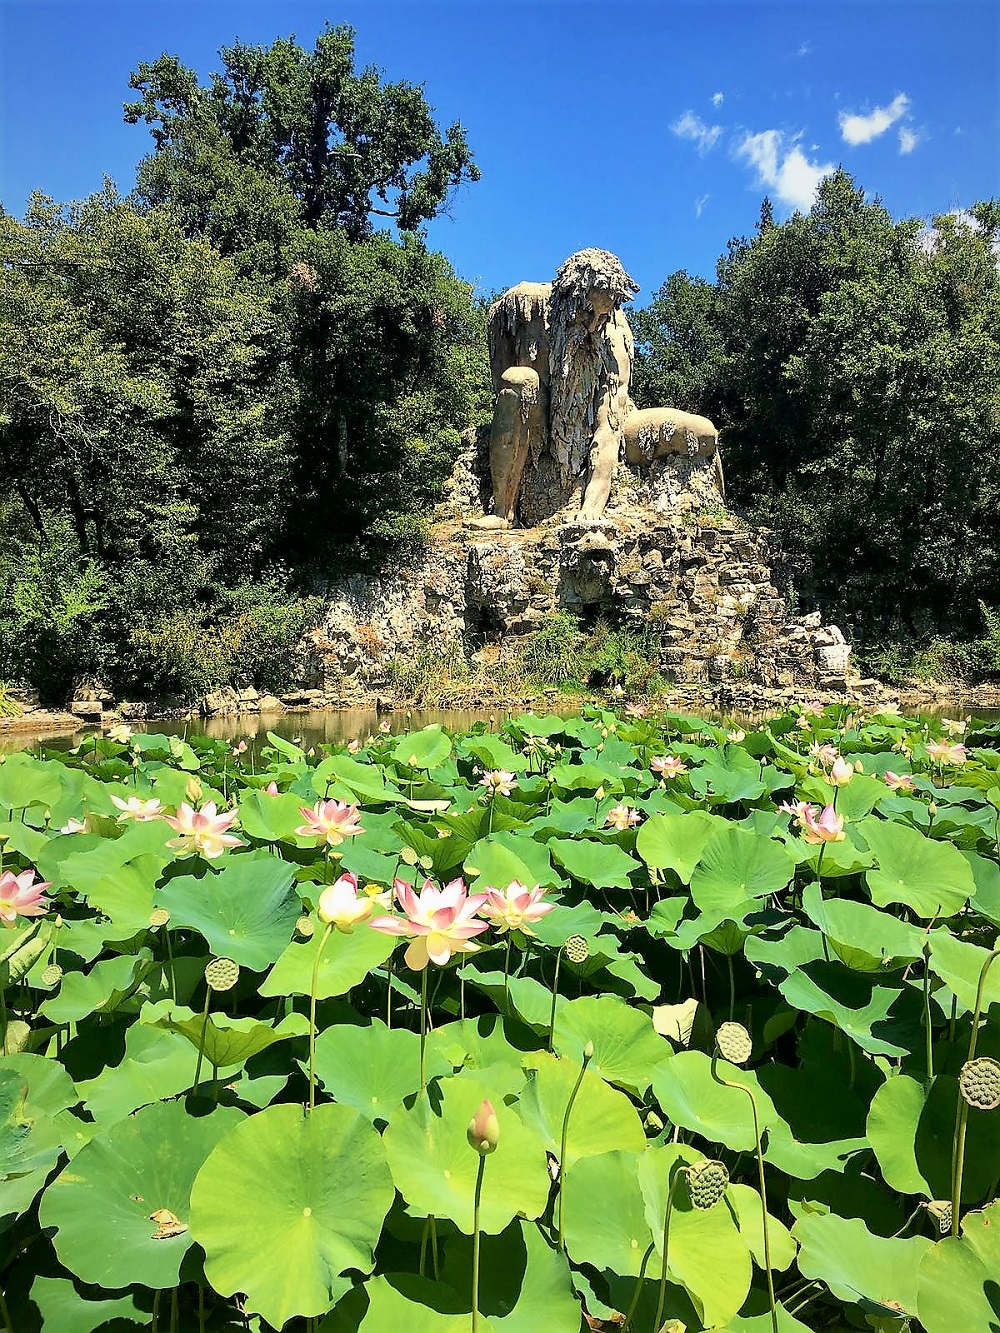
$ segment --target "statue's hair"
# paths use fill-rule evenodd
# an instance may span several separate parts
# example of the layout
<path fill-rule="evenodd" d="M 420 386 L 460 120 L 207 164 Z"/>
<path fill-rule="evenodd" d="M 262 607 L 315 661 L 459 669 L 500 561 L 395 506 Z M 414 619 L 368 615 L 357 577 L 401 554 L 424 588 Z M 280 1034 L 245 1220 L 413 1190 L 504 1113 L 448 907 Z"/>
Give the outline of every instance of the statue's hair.
<path fill-rule="evenodd" d="M 595 289 L 611 293 L 617 306 L 629 300 L 639 291 L 639 287 L 625 270 L 616 256 L 605 250 L 590 248 L 575 253 L 560 266 L 552 286 L 552 300 L 579 308 L 585 301 L 590 290 Z"/>
<path fill-rule="evenodd" d="M 617 308 L 640 290 L 614 254 L 593 247 L 574 254 L 561 265 L 554 280 L 549 304 L 550 376 L 550 443 L 564 487 L 584 472 L 594 425 L 595 396 L 603 373 L 608 376 L 608 388 L 613 397 L 619 393 L 619 378 L 603 359 L 578 315 L 586 308 L 588 293 L 595 289 L 611 294 L 616 308 L 611 314 L 611 322 L 617 322 Z"/>

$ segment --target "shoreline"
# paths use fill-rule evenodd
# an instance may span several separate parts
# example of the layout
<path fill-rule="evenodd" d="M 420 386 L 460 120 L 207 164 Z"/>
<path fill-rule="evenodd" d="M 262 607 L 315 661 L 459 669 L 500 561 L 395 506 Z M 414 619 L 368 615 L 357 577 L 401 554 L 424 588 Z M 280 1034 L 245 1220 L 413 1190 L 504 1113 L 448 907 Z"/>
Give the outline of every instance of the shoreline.
<path fill-rule="evenodd" d="M 165 708 L 154 703 L 121 705 L 84 716 L 62 710 L 30 707 L 16 717 L 0 717 L 0 739 L 24 734 L 53 737 L 104 728 L 120 723 L 219 719 L 257 717 L 280 717 L 321 713 L 373 712 L 387 717 L 414 711 L 459 712 L 562 711 L 593 702 L 622 710 L 638 706 L 653 712 L 683 712 L 746 715 L 781 711 L 806 698 L 826 704 L 842 703 L 877 712 L 881 706 L 897 707 L 905 715 L 949 709 L 956 711 L 1000 710 L 1000 688 L 993 686 L 967 686 L 957 683 L 898 689 L 873 680 L 862 680 L 837 693 L 790 687 L 772 688 L 752 685 L 678 686 L 661 696 L 631 698 L 605 691 L 574 695 L 551 688 L 520 694 L 494 695 L 480 689 L 446 692 L 432 700 L 370 694 L 347 699 L 321 695 L 321 691 L 309 691 L 310 699 L 299 696 L 294 703 L 270 699 L 264 709 L 251 700 L 227 699 L 221 707 L 205 708 L 205 699 L 192 708 Z"/>

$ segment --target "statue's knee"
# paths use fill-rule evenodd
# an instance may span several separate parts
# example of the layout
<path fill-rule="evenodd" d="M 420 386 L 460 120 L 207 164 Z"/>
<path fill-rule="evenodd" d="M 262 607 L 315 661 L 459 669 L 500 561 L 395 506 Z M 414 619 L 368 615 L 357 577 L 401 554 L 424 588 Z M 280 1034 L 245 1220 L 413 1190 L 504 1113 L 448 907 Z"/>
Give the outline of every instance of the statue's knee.
<path fill-rule="evenodd" d="M 529 367 L 514 366 L 505 370 L 501 377 L 501 383 L 505 388 L 520 393 L 527 393 L 534 396 L 538 395 L 540 387 L 540 381 L 538 373 Z"/>

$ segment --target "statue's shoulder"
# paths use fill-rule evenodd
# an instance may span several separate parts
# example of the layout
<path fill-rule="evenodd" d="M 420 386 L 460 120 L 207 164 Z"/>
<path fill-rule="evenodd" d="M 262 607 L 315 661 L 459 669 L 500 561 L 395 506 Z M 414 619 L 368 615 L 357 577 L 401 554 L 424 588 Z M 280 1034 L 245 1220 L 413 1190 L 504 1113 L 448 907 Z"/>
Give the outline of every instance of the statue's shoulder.
<path fill-rule="evenodd" d="M 491 304 L 489 312 L 491 320 L 503 314 L 509 322 L 512 315 L 516 315 L 520 320 L 529 320 L 537 314 L 543 314 L 547 311 L 553 284 L 524 281 L 508 288 Z"/>

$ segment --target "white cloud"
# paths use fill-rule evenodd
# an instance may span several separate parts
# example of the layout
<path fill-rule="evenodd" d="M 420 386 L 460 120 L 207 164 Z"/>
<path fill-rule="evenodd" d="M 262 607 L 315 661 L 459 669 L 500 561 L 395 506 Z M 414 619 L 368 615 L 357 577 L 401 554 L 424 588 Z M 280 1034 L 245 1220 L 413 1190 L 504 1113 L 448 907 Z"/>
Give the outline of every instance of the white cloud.
<path fill-rule="evenodd" d="M 899 129 L 899 153 L 905 155 L 913 151 L 920 141 L 920 137 L 919 133 L 915 132 L 904 126 Z"/>
<path fill-rule="evenodd" d="M 801 43 L 796 52 L 797 57 L 801 58 L 811 53 L 813 48 L 810 43 L 806 42 Z"/>
<path fill-rule="evenodd" d="M 712 104 L 716 107 L 720 106 L 724 101 L 724 94 L 721 92 L 715 92 L 712 97 Z"/>
<path fill-rule="evenodd" d="M 809 160 L 795 140 L 788 142 L 781 130 L 771 129 L 755 134 L 747 133 L 736 147 L 736 156 L 745 160 L 757 170 L 758 183 L 773 191 L 778 201 L 793 208 L 805 211 L 812 205 L 820 181 L 836 169 L 833 163 L 820 164 Z"/>
<path fill-rule="evenodd" d="M 703 155 L 707 154 L 715 145 L 722 133 L 722 126 L 709 126 L 690 110 L 684 113 L 678 120 L 671 125 L 671 131 L 679 137 L 691 140 L 695 143 L 698 152 Z"/>
<path fill-rule="evenodd" d="M 868 115 L 844 112 L 839 113 L 839 120 L 842 137 L 845 142 L 853 146 L 866 144 L 883 134 L 909 110 L 911 99 L 904 93 L 899 93 L 887 106 L 874 108 Z"/>
<path fill-rule="evenodd" d="M 710 194 L 706 193 L 695 200 L 694 208 L 696 217 L 700 218 L 704 210 L 705 206 L 710 198 Z"/>

